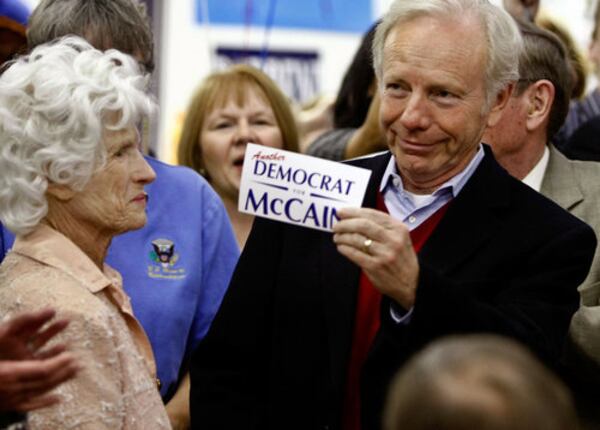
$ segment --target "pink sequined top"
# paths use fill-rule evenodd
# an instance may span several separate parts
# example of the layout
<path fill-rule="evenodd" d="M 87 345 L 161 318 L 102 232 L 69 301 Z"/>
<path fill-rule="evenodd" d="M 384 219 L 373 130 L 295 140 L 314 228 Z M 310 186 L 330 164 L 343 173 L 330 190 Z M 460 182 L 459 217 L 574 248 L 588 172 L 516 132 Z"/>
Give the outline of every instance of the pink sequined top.
<path fill-rule="evenodd" d="M 23 237 L 18 237 L 11 252 L 7 255 L 0 268 L 0 315 L 4 317 L 14 313 L 50 307 L 55 309 L 59 318 L 68 318 L 72 322 L 55 341 L 68 344 L 71 351 L 78 355 L 82 369 L 74 379 L 58 387 L 55 391 L 63 400 L 52 407 L 29 413 L 28 427 L 33 430 L 62 429 L 142 429 L 147 430 L 171 428 L 165 409 L 156 386 L 156 368 L 150 344 L 141 326 L 133 314 L 129 299 L 123 290 L 121 276 L 106 264 L 102 271 L 70 240 L 48 226 L 39 225 L 33 232 Z"/>

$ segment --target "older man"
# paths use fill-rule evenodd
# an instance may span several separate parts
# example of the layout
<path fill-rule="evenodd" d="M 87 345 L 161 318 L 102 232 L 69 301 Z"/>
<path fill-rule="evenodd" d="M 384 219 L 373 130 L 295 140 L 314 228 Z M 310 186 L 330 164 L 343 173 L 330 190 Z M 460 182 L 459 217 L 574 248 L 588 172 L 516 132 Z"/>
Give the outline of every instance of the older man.
<path fill-rule="evenodd" d="M 551 33 L 530 24 L 520 23 L 525 46 L 519 58 L 520 79 L 500 121 L 493 127 L 486 130 L 483 140 L 490 145 L 497 160 L 509 173 L 557 203 L 563 208 L 592 226 L 596 233 L 600 232 L 600 163 L 569 160 L 554 147 L 548 143 L 560 128 L 568 112 L 572 81 L 566 51 L 561 42 Z M 585 281 L 579 288 L 581 296 L 581 306 L 573 318 L 570 332 L 573 343 L 568 351 L 568 358 L 571 369 L 586 380 L 600 382 L 600 290 L 600 253 L 597 249 L 591 269 Z"/>
<path fill-rule="evenodd" d="M 193 428 L 230 429 L 381 429 L 381 409 L 392 374 L 416 351 L 435 338 L 454 333 L 491 332 L 505 335 L 528 345 L 545 363 L 556 366 L 578 298 L 576 289 L 588 272 L 596 243 L 593 231 L 584 223 L 506 173 L 480 141 L 485 127 L 498 123 L 518 74 L 517 66 L 521 40 L 517 27 L 508 13 L 482 0 L 396 0 L 377 29 L 373 49 L 375 70 L 380 84 L 381 109 L 380 117 L 391 152 L 355 161 L 356 165 L 373 170 L 363 208 L 340 210 L 334 236 L 265 220 L 256 222 L 222 305 L 208 335 L 193 357 L 191 409 Z"/>

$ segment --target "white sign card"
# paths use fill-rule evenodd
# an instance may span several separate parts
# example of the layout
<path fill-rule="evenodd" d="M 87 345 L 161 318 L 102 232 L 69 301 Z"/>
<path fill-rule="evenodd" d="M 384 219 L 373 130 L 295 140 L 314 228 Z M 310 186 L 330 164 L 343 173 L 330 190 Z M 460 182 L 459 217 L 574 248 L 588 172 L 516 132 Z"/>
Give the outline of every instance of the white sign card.
<path fill-rule="evenodd" d="M 371 173 L 370 170 L 288 151 L 249 143 L 246 149 L 242 173 L 238 205 L 239 211 L 279 221 L 325 231 L 331 231 L 333 225 L 338 219 L 337 210 L 342 207 L 361 207 Z"/>

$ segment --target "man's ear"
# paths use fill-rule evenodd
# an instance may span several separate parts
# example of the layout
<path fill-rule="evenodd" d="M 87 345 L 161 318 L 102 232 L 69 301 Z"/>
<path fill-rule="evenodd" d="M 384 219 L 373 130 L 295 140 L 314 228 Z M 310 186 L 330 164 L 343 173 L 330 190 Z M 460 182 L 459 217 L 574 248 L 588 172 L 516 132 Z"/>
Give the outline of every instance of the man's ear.
<path fill-rule="evenodd" d="M 542 126 L 546 127 L 546 122 L 550 114 L 555 94 L 555 89 L 553 84 L 548 80 L 543 79 L 535 82 L 527 88 L 527 116 L 526 125 L 528 130 L 531 131 L 535 130 Z"/>
<path fill-rule="evenodd" d="M 502 89 L 497 95 L 495 99 L 492 103 L 492 106 L 489 112 L 487 120 L 487 127 L 494 127 L 499 121 L 502 116 L 503 111 L 507 104 L 515 88 L 515 83 L 511 83 Z"/>
<path fill-rule="evenodd" d="M 49 181 L 46 193 L 57 200 L 64 202 L 71 200 L 76 193 L 76 192 L 66 185 L 53 183 Z"/>

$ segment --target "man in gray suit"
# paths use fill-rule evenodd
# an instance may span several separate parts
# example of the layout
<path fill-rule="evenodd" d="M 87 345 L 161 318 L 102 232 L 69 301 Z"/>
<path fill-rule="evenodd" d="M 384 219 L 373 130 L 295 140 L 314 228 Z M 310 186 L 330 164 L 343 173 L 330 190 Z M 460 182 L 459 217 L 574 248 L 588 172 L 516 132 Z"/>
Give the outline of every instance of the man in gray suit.
<path fill-rule="evenodd" d="M 554 35 L 531 24 L 519 23 L 524 41 L 524 48 L 519 59 L 520 78 L 500 121 L 492 128 L 487 129 L 483 141 L 491 145 L 497 160 L 509 173 L 532 187 L 590 225 L 600 238 L 600 163 L 569 160 L 548 143 L 561 126 L 568 111 L 572 80 L 565 49 Z M 573 318 L 570 329 L 571 341 L 567 359 L 571 368 L 591 382 L 600 383 L 600 254 L 598 248 L 588 277 L 580 287 L 581 306 Z"/>

